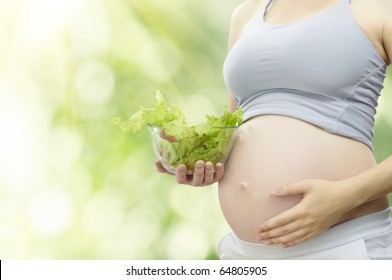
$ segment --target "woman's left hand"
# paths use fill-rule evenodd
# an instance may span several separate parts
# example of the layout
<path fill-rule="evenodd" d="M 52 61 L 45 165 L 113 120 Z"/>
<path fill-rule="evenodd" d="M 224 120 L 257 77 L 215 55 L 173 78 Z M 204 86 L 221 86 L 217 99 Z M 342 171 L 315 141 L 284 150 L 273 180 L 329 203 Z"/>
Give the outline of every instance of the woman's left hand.
<path fill-rule="evenodd" d="M 349 187 L 346 181 L 332 181 L 308 179 L 279 187 L 271 191 L 272 195 L 280 197 L 302 194 L 303 198 L 297 205 L 270 219 L 263 223 L 258 229 L 258 241 L 263 241 L 266 245 L 280 244 L 284 247 L 291 247 L 317 235 L 325 231 L 338 222 L 341 217 L 350 210 L 355 207 L 352 194 L 350 196 Z"/>

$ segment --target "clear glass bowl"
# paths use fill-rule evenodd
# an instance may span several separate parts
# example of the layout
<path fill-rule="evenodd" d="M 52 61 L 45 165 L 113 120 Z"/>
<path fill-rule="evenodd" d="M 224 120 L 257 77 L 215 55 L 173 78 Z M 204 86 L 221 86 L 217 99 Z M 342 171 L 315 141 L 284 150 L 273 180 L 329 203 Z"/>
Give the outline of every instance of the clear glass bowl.
<path fill-rule="evenodd" d="M 210 161 L 215 165 L 219 162 L 223 164 L 225 163 L 230 153 L 237 136 L 238 126 L 222 127 L 207 127 L 206 132 L 194 137 L 178 137 L 175 135 L 168 136 L 163 129 L 161 125 L 148 124 L 149 131 L 150 133 L 155 154 L 167 171 L 174 173 L 178 165 L 185 164 L 187 168 L 187 174 L 193 175 L 194 165 L 197 160 Z"/>

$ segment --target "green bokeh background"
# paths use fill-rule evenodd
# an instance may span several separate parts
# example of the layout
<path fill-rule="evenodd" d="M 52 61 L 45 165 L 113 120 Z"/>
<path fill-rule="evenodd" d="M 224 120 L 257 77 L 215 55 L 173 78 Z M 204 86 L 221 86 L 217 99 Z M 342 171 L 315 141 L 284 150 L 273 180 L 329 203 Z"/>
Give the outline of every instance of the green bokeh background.
<path fill-rule="evenodd" d="M 206 113 L 217 114 L 222 113 L 226 102 L 226 90 L 222 75 L 222 66 L 225 56 L 231 12 L 242 1 L 174 0 L 0 0 L 0 259 L 217 259 L 216 248 L 220 240 L 229 230 L 220 211 L 216 185 L 205 188 L 195 188 L 177 185 L 172 177 L 156 173 L 154 167 L 155 159 L 147 130 L 134 135 L 123 134 L 111 128 L 110 119 L 116 116 L 127 117 L 138 109 L 140 105 L 149 106 L 154 102 L 155 91 L 159 88 L 169 102 L 180 104 L 190 122 L 200 121 Z M 376 137 L 374 141 L 376 159 L 380 161 L 392 154 L 392 74 L 390 70 L 377 115 Z"/>

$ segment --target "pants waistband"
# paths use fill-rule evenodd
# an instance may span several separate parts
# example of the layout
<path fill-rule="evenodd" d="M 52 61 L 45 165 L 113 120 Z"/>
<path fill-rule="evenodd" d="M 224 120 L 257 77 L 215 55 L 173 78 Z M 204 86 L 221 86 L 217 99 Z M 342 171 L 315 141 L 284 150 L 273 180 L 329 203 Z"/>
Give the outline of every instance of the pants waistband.
<path fill-rule="evenodd" d="M 310 254 L 329 249 L 355 241 L 371 235 L 389 231 L 392 229 L 391 212 L 391 207 L 382 211 L 363 216 L 337 225 L 332 227 L 327 231 L 317 236 L 295 246 L 288 248 L 284 248 L 279 245 L 268 245 L 257 243 L 253 243 L 245 241 L 239 238 L 233 233 L 231 233 L 232 237 L 239 247 L 247 254 L 264 258 L 276 259 L 283 258 L 290 258 L 303 255 Z"/>

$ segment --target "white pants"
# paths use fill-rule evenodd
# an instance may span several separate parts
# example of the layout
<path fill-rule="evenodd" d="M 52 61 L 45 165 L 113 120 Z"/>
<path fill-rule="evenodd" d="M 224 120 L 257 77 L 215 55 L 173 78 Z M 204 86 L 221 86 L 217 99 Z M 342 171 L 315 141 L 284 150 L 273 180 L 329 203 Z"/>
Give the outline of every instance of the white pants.
<path fill-rule="evenodd" d="M 279 245 L 266 245 L 258 243 L 252 243 L 240 239 L 233 233 L 228 234 L 221 242 L 219 246 L 219 255 L 221 260 L 251 259 L 286 260 L 290 259 L 305 260 L 359 260 L 382 259 L 392 259 L 392 221 L 390 216 L 391 208 L 386 210 L 357 218 L 335 226 L 331 228 L 326 232 L 297 245 L 289 248 L 283 248 Z"/>

